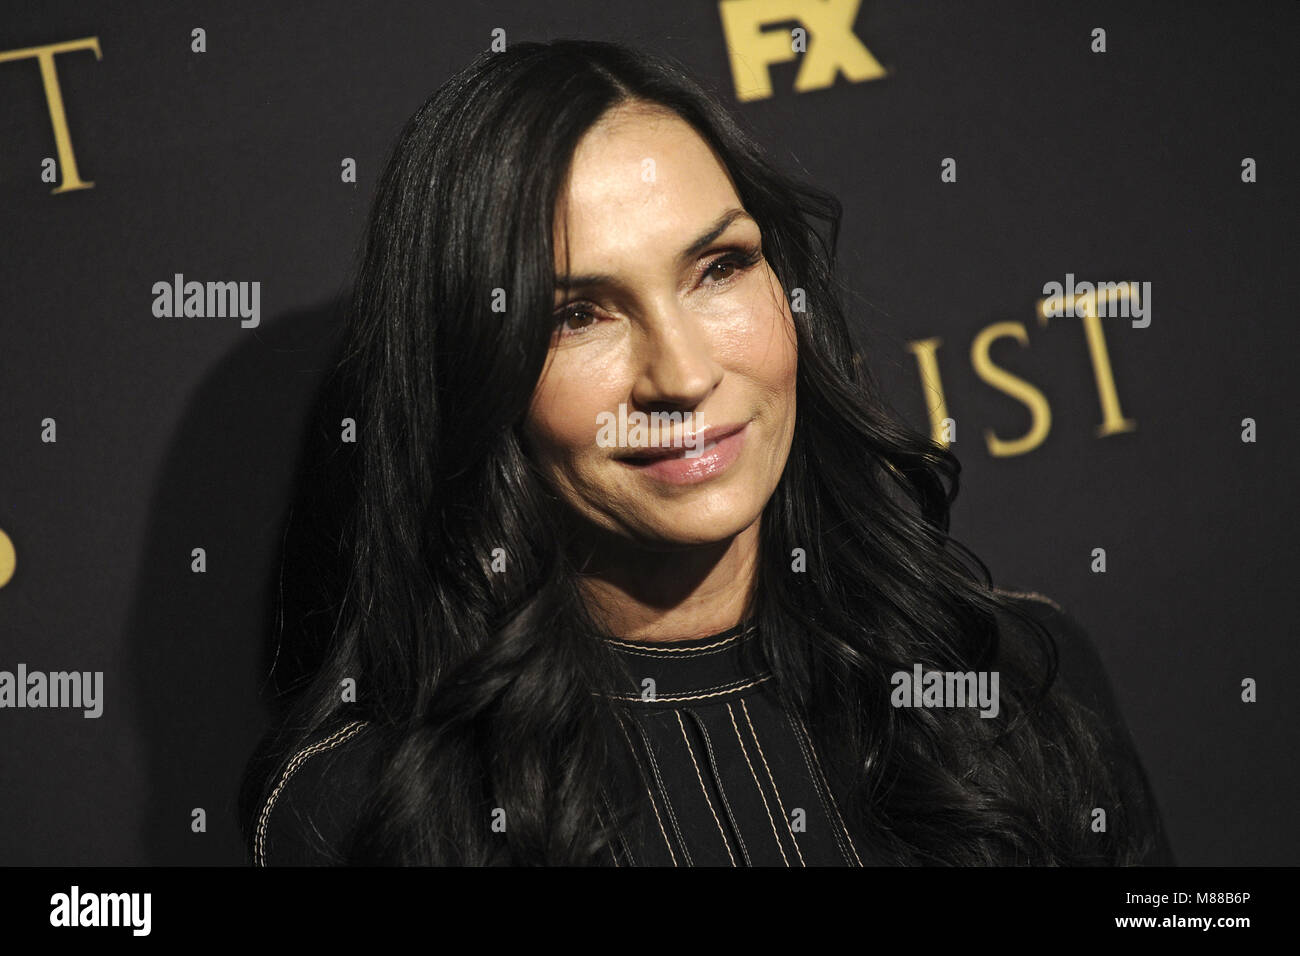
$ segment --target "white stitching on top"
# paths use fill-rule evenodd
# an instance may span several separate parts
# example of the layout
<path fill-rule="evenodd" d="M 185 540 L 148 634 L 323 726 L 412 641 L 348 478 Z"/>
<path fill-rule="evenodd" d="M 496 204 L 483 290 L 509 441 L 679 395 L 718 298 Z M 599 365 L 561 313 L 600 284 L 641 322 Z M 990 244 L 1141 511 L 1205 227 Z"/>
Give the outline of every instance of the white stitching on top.
<path fill-rule="evenodd" d="M 254 866 L 266 867 L 265 854 L 265 835 L 270 814 L 281 793 L 291 777 L 302 765 L 308 759 L 318 753 L 332 749 L 360 732 L 369 722 L 359 719 L 347 725 L 332 735 L 299 751 L 288 763 L 277 785 L 269 797 L 259 817 L 254 843 Z"/>
<path fill-rule="evenodd" d="M 776 843 L 786 866 L 790 866 L 789 860 L 784 850 L 765 794 L 748 754 L 746 746 L 740 734 L 731 704 L 727 702 L 726 706 L 738 743 L 759 793 L 769 820 Z M 778 805 L 778 810 L 783 812 L 783 808 Z"/>
<path fill-rule="evenodd" d="M 721 685 L 710 692 L 704 692 L 688 695 L 662 695 L 651 699 L 622 695 L 609 695 L 614 699 L 632 703 L 650 704 L 679 702 L 720 696 L 752 687 L 771 679 L 770 673 L 749 681 L 743 680 L 726 685 Z"/>
<path fill-rule="evenodd" d="M 785 806 L 780 794 L 773 774 L 767 761 L 746 704 L 743 697 L 739 702 L 759 754 L 773 788 L 778 806 L 781 811 L 792 842 L 803 866 L 807 866 L 800 849 L 789 819 L 789 809 Z"/>
<path fill-rule="evenodd" d="M 679 866 L 671 843 L 664 827 L 655 798 L 648 781 L 648 776 L 645 772 L 632 740 L 621 718 L 616 715 L 619 726 L 627 742 L 630 754 L 649 797 L 653 811 L 669 852 L 674 867 Z"/>
<path fill-rule="evenodd" d="M 717 815 L 706 787 L 697 761 L 694 754 L 692 745 L 686 732 L 680 711 L 674 710 L 683 738 L 686 743 L 688 751 L 704 796 L 715 821 L 733 867 L 737 866 L 736 861 L 731 849 L 729 841 Z"/>
<path fill-rule="evenodd" d="M 844 835 L 847 840 L 859 867 L 863 865 L 847 827 L 839 810 L 838 805 L 832 792 L 811 738 L 803 724 L 803 720 L 796 715 L 796 719 L 808 748 L 811 752 L 817 773 L 821 780 Z"/>
<path fill-rule="evenodd" d="M 756 625 L 750 625 L 744 631 L 718 642 L 697 647 L 676 647 L 667 642 L 665 646 L 653 646 L 642 644 L 633 644 L 613 639 L 608 639 L 608 643 L 626 650 L 631 653 L 639 653 L 648 655 L 661 654 L 693 654 L 720 649 L 736 642 L 752 633 L 755 629 Z"/>

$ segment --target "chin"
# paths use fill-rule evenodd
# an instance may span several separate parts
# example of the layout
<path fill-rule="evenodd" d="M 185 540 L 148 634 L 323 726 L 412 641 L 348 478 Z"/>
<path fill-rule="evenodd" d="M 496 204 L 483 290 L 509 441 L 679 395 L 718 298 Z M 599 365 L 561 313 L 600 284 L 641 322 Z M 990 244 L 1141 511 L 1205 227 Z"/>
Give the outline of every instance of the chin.
<path fill-rule="evenodd" d="M 646 517 L 650 519 L 636 529 L 635 536 L 641 543 L 664 550 L 674 550 L 708 545 L 728 541 L 752 526 L 761 515 L 762 507 L 729 508 L 722 510 L 707 510 L 701 506 L 663 509 L 668 512 Z"/>

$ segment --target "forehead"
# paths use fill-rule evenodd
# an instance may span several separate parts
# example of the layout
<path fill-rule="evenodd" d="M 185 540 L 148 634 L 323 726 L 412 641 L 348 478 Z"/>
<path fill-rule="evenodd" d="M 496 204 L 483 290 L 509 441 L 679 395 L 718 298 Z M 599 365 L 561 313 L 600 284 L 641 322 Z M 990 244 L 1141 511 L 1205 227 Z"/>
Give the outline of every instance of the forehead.
<path fill-rule="evenodd" d="M 614 257 L 623 254 L 639 256 L 656 243 L 680 241 L 682 234 L 694 234 L 728 208 L 740 205 L 734 185 L 716 153 L 688 122 L 669 110 L 638 105 L 612 109 L 586 133 L 577 146 L 557 207 L 555 220 L 557 261 L 563 256 L 566 233 L 571 263 L 590 257 Z M 664 251 L 676 251 L 671 244 Z"/>

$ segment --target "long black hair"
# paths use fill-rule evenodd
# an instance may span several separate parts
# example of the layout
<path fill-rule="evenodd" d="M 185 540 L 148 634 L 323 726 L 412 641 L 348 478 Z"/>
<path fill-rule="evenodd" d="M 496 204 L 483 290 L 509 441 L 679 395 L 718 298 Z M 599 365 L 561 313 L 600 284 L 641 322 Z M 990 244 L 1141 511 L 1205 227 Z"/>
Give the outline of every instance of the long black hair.
<path fill-rule="evenodd" d="M 383 741 L 383 769 L 347 853 L 353 862 L 583 864 L 605 861 L 631 798 L 608 792 L 614 715 L 606 690 L 620 678 L 611 650 L 577 590 L 569 520 L 530 460 L 519 429 L 546 358 L 553 327 L 555 205 L 578 141 L 608 109 L 635 100 L 673 110 L 715 148 L 762 233 L 764 255 L 788 294 L 800 288 L 807 309 L 796 313 L 798 414 L 788 464 L 763 514 L 754 619 L 779 690 L 824 748 L 841 804 L 880 860 L 901 863 L 1127 863 L 1140 852 L 1101 752 L 1101 734 L 1088 711 L 1051 689 L 1057 665 L 1051 634 L 994 590 L 987 567 L 947 534 L 961 466 L 949 450 L 902 423 L 854 351 L 833 276 L 841 207 L 832 195 L 778 171 L 715 96 L 670 59 L 605 42 L 563 40 L 481 55 L 433 94 L 404 127 L 378 185 L 332 390 L 336 409 L 355 422 L 355 442 L 336 445 L 337 487 L 348 504 L 337 538 L 339 569 L 317 668 L 252 766 L 242 798 L 247 821 L 287 757 L 349 716 L 363 716 Z M 898 670 L 986 670 L 1000 667 L 1002 718 L 982 720 L 973 708 L 901 709 L 889 705 L 890 675 Z M 1122 815 L 1101 835 L 1089 831 L 1090 811 L 1100 805 Z M 1012 645 L 1002 623 L 1014 619 L 1032 639 Z M 506 810 L 505 839 L 487 827 L 494 807 Z M 357 703 L 340 703 L 340 685 L 355 680 Z M 804 549 L 807 572 L 791 573 L 793 549 Z"/>

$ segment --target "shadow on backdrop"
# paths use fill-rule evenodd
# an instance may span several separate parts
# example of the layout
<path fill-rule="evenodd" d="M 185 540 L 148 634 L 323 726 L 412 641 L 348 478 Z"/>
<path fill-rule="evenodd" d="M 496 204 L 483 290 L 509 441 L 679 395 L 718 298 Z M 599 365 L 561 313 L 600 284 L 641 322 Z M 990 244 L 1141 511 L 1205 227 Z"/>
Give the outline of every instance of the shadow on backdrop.
<path fill-rule="evenodd" d="M 328 407 L 339 398 L 326 388 L 342 328 L 341 300 L 337 299 L 241 331 L 246 337 L 218 363 L 192 397 L 172 439 L 153 495 L 140 570 L 126 623 L 128 694 L 145 762 L 149 796 L 142 818 L 141 842 L 149 865 L 243 865 L 249 860 L 235 815 L 240 778 L 262 734 L 281 709 L 282 693 L 312 671 L 332 617 L 322 604 L 336 578 L 334 538 L 339 517 L 329 450 L 338 448 L 339 418 Z M 192 571 L 195 547 L 205 550 L 206 571 Z M 206 814 L 206 832 L 194 832 L 195 809 Z M 285 641 L 277 642 L 282 621 Z"/>

